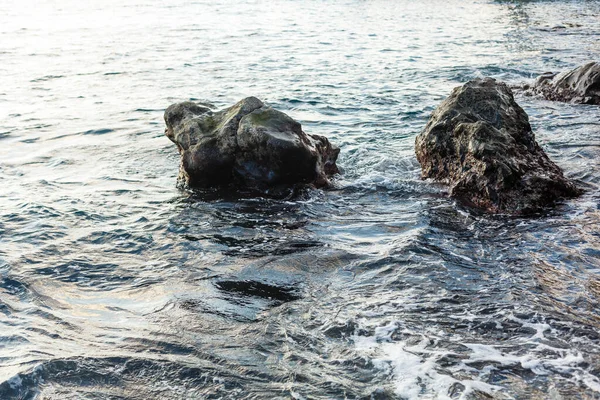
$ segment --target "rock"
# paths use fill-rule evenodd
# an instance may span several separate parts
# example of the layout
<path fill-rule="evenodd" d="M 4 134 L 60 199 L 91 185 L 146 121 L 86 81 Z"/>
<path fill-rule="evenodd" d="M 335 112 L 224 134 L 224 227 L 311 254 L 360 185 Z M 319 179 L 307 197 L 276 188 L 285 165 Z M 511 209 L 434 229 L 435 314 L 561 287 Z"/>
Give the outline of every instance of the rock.
<path fill-rule="evenodd" d="M 515 101 L 512 92 L 505 84 L 490 78 L 474 80 L 454 89 L 450 95 L 432 114 L 424 130 L 417 136 L 415 146 L 417 158 L 422 168 L 422 179 L 428 178 L 450 185 L 450 195 L 470 205 L 495 213 L 528 214 L 552 203 L 558 199 L 577 196 L 581 192 L 573 182 L 564 177 L 559 167 L 550 160 L 535 140 L 527 114 Z"/>
<path fill-rule="evenodd" d="M 186 102 L 171 105 L 165 112 L 166 136 L 177 145 L 181 158 L 179 180 L 185 185 L 192 187 L 209 187 L 235 184 L 242 187 L 263 190 L 280 185 L 311 184 L 317 187 L 324 187 L 330 184 L 329 177 L 338 172 L 336 164 L 339 149 L 331 144 L 326 137 L 304 133 L 300 124 L 287 115 L 268 106 L 255 97 L 247 97 L 231 107 L 214 113 L 206 104 Z"/>
<path fill-rule="evenodd" d="M 600 63 L 596 62 L 589 63 L 569 71 L 558 74 L 548 72 L 541 75 L 537 78 L 533 86 L 532 91 L 543 96 L 549 100 L 586 104 L 600 105 Z"/>

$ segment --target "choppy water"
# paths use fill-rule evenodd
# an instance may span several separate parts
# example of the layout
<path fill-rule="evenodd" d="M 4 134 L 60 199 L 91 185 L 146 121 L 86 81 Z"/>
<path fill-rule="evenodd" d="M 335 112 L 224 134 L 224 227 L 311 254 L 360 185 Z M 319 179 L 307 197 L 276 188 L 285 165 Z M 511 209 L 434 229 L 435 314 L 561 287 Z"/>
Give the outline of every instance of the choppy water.
<path fill-rule="evenodd" d="M 534 219 L 491 217 L 463 209 L 444 196 L 442 188 L 421 180 L 413 149 L 414 139 L 433 109 L 454 87 L 474 77 L 492 76 L 516 85 L 544 72 L 568 69 L 600 55 L 600 1 L 311 1 L 102 1 L 2 0 L 0 12 L 0 399 L 194 399 L 199 398 L 280 399 L 600 399 L 600 112 L 598 107 L 562 104 L 516 95 L 530 117 L 539 142 L 567 174 L 587 187 L 586 194 Z M 296 200 L 237 199 L 213 193 L 186 193 L 175 188 L 178 163 L 175 147 L 163 135 L 162 111 L 173 102 L 190 99 L 207 100 L 222 108 L 252 94 L 301 121 L 307 132 L 326 135 L 343 149 L 339 163 L 344 171 L 332 191 L 313 191 Z"/>

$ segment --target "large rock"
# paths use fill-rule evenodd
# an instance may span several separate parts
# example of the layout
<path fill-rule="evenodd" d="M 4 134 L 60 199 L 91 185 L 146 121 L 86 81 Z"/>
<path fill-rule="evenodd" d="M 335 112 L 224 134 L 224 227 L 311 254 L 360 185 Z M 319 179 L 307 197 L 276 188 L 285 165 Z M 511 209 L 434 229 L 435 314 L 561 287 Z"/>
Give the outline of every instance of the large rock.
<path fill-rule="evenodd" d="M 328 177 L 338 172 L 336 162 L 340 150 L 329 143 L 328 138 L 304 133 L 300 124 L 285 114 L 273 109 L 254 97 L 248 97 L 229 108 L 214 113 L 208 105 L 189 102 L 173 104 L 165 110 L 166 136 L 177 145 L 181 156 L 180 181 L 190 187 L 225 186 L 233 183 L 246 188 L 266 189 L 280 185 L 311 184 L 319 188 L 330 184 Z"/>
<path fill-rule="evenodd" d="M 531 89 L 535 93 L 543 95 L 546 99 L 551 100 L 576 103 L 600 105 L 600 63 L 596 62 L 589 63 L 569 71 L 558 74 L 552 73 L 546 73 L 538 77 Z"/>
<path fill-rule="evenodd" d="M 559 167 L 550 160 L 535 140 L 527 114 L 515 101 L 512 92 L 505 84 L 490 78 L 474 80 L 454 89 L 450 95 L 433 113 L 425 128 L 416 138 L 416 156 L 422 168 L 422 179 L 428 178 L 450 185 L 450 194 L 468 204 L 496 213 L 526 214 L 538 210 L 560 198 L 577 196 L 580 191 L 573 182 L 565 178 Z"/>

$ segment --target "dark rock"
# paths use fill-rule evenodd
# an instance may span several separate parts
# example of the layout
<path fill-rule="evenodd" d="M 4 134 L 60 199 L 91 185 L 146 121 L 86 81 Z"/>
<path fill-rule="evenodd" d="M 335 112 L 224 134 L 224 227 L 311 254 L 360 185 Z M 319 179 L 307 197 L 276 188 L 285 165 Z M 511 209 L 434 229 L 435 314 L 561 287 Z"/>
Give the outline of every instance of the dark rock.
<path fill-rule="evenodd" d="M 297 289 L 292 287 L 278 286 L 256 281 L 241 280 L 243 281 L 219 281 L 214 284 L 218 289 L 231 294 L 235 293 L 245 297 L 257 297 L 266 299 L 280 304 L 300 299 L 302 297 L 297 293 Z"/>
<path fill-rule="evenodd" d="M 425 128 L 416 138 L 416 156 L 422 168 L 422 179 L 428 178 L 450 185 L 450 195 L 469 204 L 496 213 L 527 214 L 551 204 L 557 199 L 577 196 L 581 192 L 573 182 L 564 177 L 560 168 L 551 161 L 535 140 L 527 114 L 515 101 L 511 90 L 503 83 L 488 78 L 474 80 L 454 89 L 450 95 L 432 114 Z"/>
<path fill-rule="evenodd" d="M 600 63 L 596 62 L 589 63 L 569 71 L 558 74 L 549 72 L 541 75 L 537 78 L 532 88 L 533 93 L 540 94 L 549 100 L 577 103 L 600 105 Z"/>
<path fill-rule="evenodd" d="M 330 185 L 329 177 L 338 172 L 336 164 L 339 149 L 331 144 L 326 137 L 304 133 L 300 124 L 285 114 L 273 109 L 254 97 L 248 97 L 229 108 L 214 113 L 207 105 L 188 102 L 173 104 L 165 110 L 166 136 L 177 145 L 181 156 L 179 180 L 185 185 L 193 187 L 211 187 L 235 184 L 245 188 L 266 189 L 280 185 L 311 184 L 319 188 Z"/>

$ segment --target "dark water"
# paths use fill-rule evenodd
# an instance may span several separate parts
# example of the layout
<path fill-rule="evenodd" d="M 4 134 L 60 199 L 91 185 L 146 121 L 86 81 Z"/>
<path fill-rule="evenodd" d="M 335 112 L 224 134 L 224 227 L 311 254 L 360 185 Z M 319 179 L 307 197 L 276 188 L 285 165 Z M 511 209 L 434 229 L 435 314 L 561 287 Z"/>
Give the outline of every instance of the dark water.
<path fill-rule="evenodd" d="M 311 1 L 230 2 L 113 0 L 97 2 L 4 0 L 0 5 L 0 399 L 6 399 L 593 399 L 600 398 L 600 115 L 598 107 L 553 103 L 517 94 L 517 99 L 529 114 L 539 142 L 568 175 L 586 185 L 587 194 L 531 219 L 486 216 L 464 209 L 445 197 L 442 188 L 421 180 L 413 149 L 414 139 L 432 111 L 452 88 L 474 77 L 492 76 L 517 85 L 543 72 L 563 70 L 596 58 L 600 53 L 600 1 Z M 214 193 L 187 193 L 175 188 L 178 160 L 175 148 L 163 135 L 162 111 L 171 103 L 187 99 L 206 100 L 221 108 L 252 94 L 301 121 L 307 132 L 326 135 L 342 148 L 340 164 L 344 171 L 331 191 L 311 191 L 293 201 L 233 198 Z"/>

